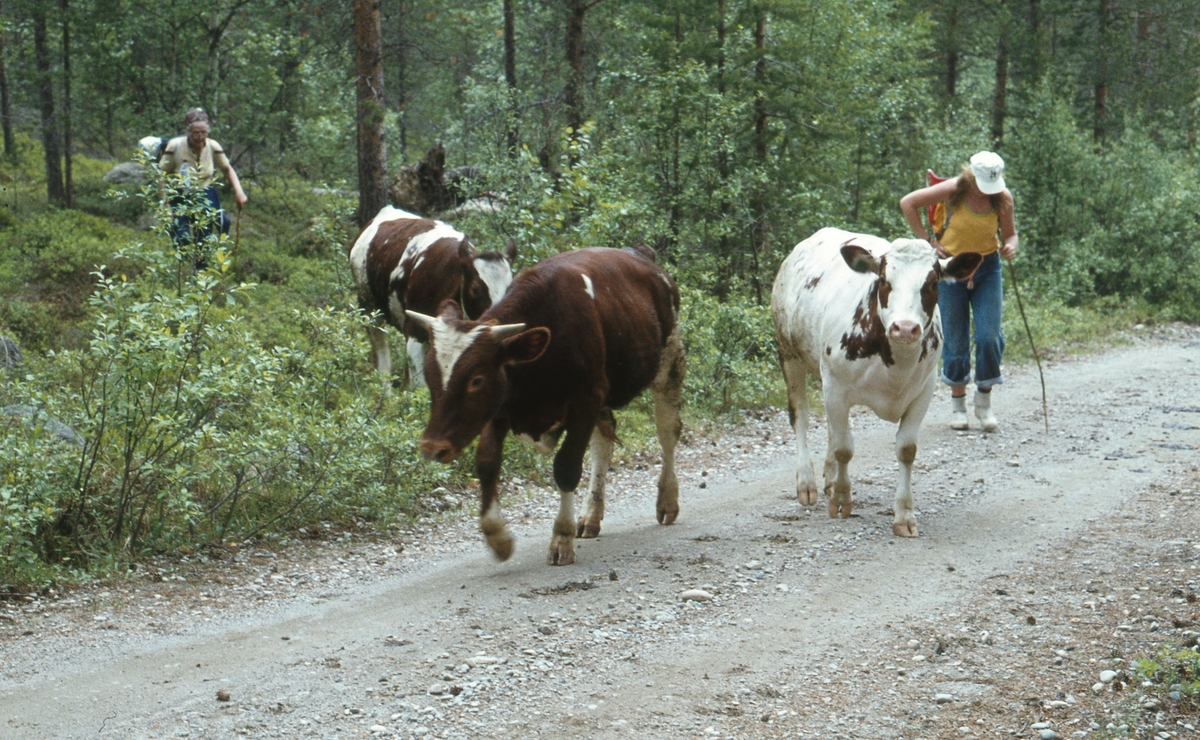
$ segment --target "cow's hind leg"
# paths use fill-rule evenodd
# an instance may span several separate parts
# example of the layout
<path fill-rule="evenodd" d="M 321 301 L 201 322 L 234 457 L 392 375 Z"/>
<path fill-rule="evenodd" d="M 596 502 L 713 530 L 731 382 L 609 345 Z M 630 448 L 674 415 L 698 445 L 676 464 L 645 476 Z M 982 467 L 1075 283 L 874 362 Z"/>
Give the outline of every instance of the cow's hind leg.
<path fill-rule="evenodd" d="M 659 481 L 656 508 L 656 519 L 661 524 L 672 524 L 676 519 L 680 510 L 678 498 L 679 488 L 675 468 L 675 450 L 682 432 L 682 425 L 680 413 L 682 402 L 682 390 L 686 369 L 686 360 L 680 335 L 678 323 L 669 336 L 664 347 L 658 374 L 650 387 L 655 403 L 655 418 L 657 435 L 662 451 L 662 467 Z"/>
<path fill-rule="evenodd" d="M 392 370 L 386 330 L 386 321 L 381 317 L 377 316 L 373 325 L 369 325 L 366 330 L 372 347 L 372 355 L 373 363 L 382 380 L 384 394 L 391 394 L 391 374 Z"/>
<path fill-rule="evenodd" d="M 807 373 L 802 362 L 797 359 L 783 359 L 781 363 L 788 393 L 789 418 L 796 437 L 798 451 L 796 466 L 796 493 L 801 504 L 811 506 L 817 503 L 817 487 L 807 445 L 807 432 L 809 420 L 809 409 L 806 387 Z"/>
<path fill-rule="evenodd" d="M 849 420 L 849 406 L 839 394 L 829 392 L 832 384 L 826 383 L 824 396 L 829 434 L 829 444 L 826 460 L 826 492 L 830 490 L 830 462 L 835 463 L 836 475 L 832 483 L 832 494 L 829 501 L 829 516 L 836 518 L 846 518 L 852 515 L 851 487 L 848 468 L 854 452 Z"/>
<path fill-rule="evenodd" d="M 587 514 L 579 520 L 576 535 L 581 538 L 594 538 L 599 535 L 605 510 L 605 493 L 606 475 L 609 468 L 616 438 L 615 427 L 615 418 L 610 408 L 602 411 L 591 438 L 591 460 L 592 466 L 589 490 L 589 504 Z"/>

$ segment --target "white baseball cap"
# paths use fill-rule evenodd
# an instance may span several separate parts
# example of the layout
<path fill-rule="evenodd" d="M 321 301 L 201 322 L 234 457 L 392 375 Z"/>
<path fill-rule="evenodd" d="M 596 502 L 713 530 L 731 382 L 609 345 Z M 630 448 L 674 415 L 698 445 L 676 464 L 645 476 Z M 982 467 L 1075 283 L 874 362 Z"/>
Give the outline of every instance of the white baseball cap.
<path fill-rule="evenodd" d="M 970 160 L 970 167 L 976 179 L 976 184 L 981 192 L 988 195 L 996 194 L 1004 191 L 1006 187 L 1004 179 L 1004 161 L 999 155 L 990 151 L 981 151 L 972 156 Z"/>

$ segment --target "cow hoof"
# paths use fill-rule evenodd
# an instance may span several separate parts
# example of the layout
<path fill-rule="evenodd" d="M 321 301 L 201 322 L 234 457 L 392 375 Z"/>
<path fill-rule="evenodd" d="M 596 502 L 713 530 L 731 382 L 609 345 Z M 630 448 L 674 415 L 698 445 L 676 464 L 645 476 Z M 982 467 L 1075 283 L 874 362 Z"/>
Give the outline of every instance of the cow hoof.
<path fill-rule="evenodd" d="M 909 523 L 895 522 L 893 525 L 893 532 L 895 536 L 904 537 L 918 537 L 917 525 L 914 523 Z"/>
<path fill-rule="evenodd" d="M 588 523 L 586 518 L 580 518 L 575 536 L 579 538 L 595 538 L 599 536 L 601 528 L 600 523 L 592 524 Z"/>
<path fill-rule="evenodd" d="M 560 542 L 551 545 L 548 557 L 548 565 L 555 566 L 574 564 L 575 556 L 573 543 L 564 542 Z"/>
<path fill-rule="evenodd" d="M 487 541 L 496 558 L 501 562 L 506 561 L 511 557 L 514 550 L 514 541 L 512 537 L 505 534 L 493 537 L 489 537 Z"/>
<path fill-rule="evenodd" d="M 852 501 L 839 502 L 837 499 L 831 498 L 828 509 L 830 518 L 850 518 L 852 510 Z"/>
<path fill-rule="evenodd" d="M 673 524 L 677 517 L 680 509 L 677 506 L 672 508 L 659 506 L 657 510 L 657 522 L 664 525 L 669 525 Z"/>
<path fill-rule="evenodd" d="M 812 506 L 816 504 L 818 500 L 818 492 L 814 484 L 807 486 L 797 486 L 797 493 L 800 504 L 807 506 Z"/>

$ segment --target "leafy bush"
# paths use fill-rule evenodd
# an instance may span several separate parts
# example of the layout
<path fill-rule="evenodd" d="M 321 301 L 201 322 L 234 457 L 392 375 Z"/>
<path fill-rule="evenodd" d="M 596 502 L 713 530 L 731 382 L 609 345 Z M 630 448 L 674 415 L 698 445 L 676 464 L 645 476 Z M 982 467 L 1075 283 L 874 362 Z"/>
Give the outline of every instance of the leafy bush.
<path fill-rule="evenodd" d="M 698 290 L 684 287 L 681 291 L 683 339 L 688 358 L 688 372 L 685 384 L 685 405 L 703 414 L 725 414 L 746 408 L 757 408 L 782 401 L 784 392 L 781 372 L 778 365 L 773 322 L 769 308 L 746 303 L 722 302 Z"/>

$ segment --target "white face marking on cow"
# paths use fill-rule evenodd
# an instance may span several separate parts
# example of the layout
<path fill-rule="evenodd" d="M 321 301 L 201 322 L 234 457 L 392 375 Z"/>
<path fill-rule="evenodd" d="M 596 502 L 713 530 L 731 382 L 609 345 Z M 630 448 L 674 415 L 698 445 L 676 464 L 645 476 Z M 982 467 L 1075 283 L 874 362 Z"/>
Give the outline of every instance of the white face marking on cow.
<path fill-rule="evenodd" d="M 595 293 L 593 288 L 593 284 L 589 276 L 583 273 L 582 278 L 585 285 L 585 291 L 594 301 L 595 297 Z"/>
<path fill-rule="evenodd" d="M 498 302 L 503 297 L 512 281 L 511 267 L 506 259 L 492 260 L 478 258 L 473 260 L 474 266 L 482 281 L 487 285 L 490 299 L 493 303 Z"/>
<path fill-rule="evenodd" d="M 419 259 L 424 251 L 431 245 L 441 239 L 448 238 L 458 242 L 464 239 L 464 235 L 449 225 L 441 222 L 435 222 L 434 228 L 415 236 L 410 240 L 400 261 L 402 264 L 415 259 L 419 265 Z"/>
<path fill-rule="evenodd" d="M 879 315 L 885 331 L 889 331 L 896 322 L 912 322 L 922 329 L 928 325 L 932 316 L 927 314 L 923 305 L 921 292 L 934 266 L 934 255 L 926 242 L 919 240 L 896 240 L 886 255 L 886 277 L 891 287 L 888 296 L 888 306 L 879 306 Z"/>
<path fill-rule="evenodd" d="M 383 208 L 365 229 L 352 247 L 349 259 L 353 277 L 357 285 L 365 285 L 367 281 L 366 268 L 366 261 L 369 248 L 376 235 L 380 225 L 389 221 L 405 219 L 416 219 L 420 217 L 390 206 Z"/>
<path fill-rule="evenodd" d="M 417 259 L 413 267 L 414 271 L 420 266 L 424 259 L 424 255 L 422 253 Z"/>
<path fill-rule="evenodd" d="M 467 332 L 463 332 L 444 320 L 440 319 L 432 325 L 433 343 L 436 353 L 436 357 L 441 370 L 443 390 L 447 388 L 455 364 L 459 358 L 474 342 L 484 331 L 489 331 L 491 327 L 487 325 L 478 326 Z"/>

